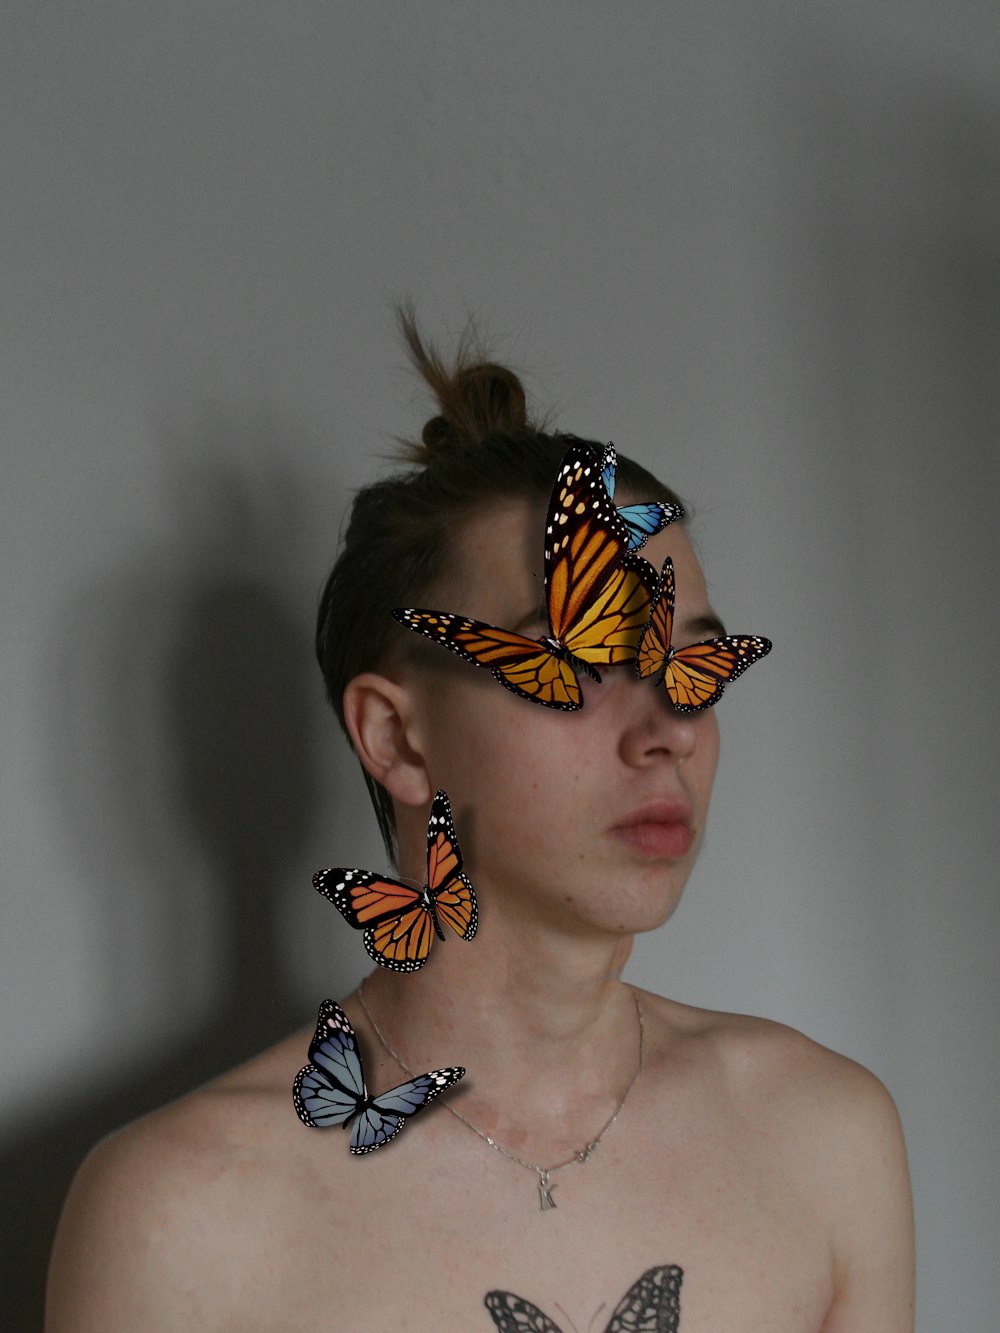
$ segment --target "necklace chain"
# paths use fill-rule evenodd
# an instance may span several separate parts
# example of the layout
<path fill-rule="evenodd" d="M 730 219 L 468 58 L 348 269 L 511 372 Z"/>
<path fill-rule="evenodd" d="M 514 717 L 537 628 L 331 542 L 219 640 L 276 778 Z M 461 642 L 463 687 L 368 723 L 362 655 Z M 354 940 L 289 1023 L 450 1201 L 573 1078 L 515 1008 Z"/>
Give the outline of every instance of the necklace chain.
<path fill-rule="evenodd" d="M 548 1168 L 526 1160 L 485 1132 L 452 1106 L 447 1099 L 441 1101 L 446 1110 L 498 1153 L 524 1168 L 536 1173 L 539 1179 L 540 1208 L 544 1211 L 557 1206 L 551 1192 L 550 1178 L 553 1173 L 575 1163 L 584 1164 L 598 1147 L 608 1131 L 618 1118 L 643 1068 L 644 1018 L 637 992 L 633 992 L 638 1028 L 638 1058 L 634 1073 L 617 1106 L 597 1135 L 566 1159 Z M 407 1075 L 415 1077 L 414 1073 L 390 1043 L 376 1021 L 367 1003 L 362 982 L 358 989 L 359 1003 L 378 1039 L 386 1051 Z"/>

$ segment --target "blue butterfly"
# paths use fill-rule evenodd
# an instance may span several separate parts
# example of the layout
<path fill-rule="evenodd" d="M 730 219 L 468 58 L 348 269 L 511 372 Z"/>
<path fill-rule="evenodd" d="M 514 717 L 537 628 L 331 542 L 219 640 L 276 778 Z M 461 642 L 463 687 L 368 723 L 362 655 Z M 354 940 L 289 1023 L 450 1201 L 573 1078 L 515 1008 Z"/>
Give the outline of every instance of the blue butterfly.
<path fill-rule="evenodd" d="M 326 1128 L 336 1124 L 345 1127 L 353 1120 L 350 1152 L 363 1155 L 382 1146 L 398 1134 L 408 1119 L 463 1077 L 466 1071 L 461 1067 L 443 1068 L 411 1079 L 376 1097 L 369 1096 L 364 1079 L 361 1061 L 353 1029 L 344 1011 L 334 1001 L 327 999 L 320 1006 L 316 1031 L 309 1049 L 309 1063 L 300 1070 L 295 1079 L 292 1092 L 295 1109 L 301 1120 L 310 1127 Z"/>
<path fill-rule="evenodd" d="M 628 529 L 629 551 L 636 551 L 642 548 L 650 537 L 684 515 L 683 506 L 671 503 L 652 501 L 625 506 L 618 509 L 618 513 L 624 521 Z M 610 442 L 604 452 L 601 464 L 603 481 L 609 496 L 613 500 L 615 492 L 617 458 L 614 446 Z"/>

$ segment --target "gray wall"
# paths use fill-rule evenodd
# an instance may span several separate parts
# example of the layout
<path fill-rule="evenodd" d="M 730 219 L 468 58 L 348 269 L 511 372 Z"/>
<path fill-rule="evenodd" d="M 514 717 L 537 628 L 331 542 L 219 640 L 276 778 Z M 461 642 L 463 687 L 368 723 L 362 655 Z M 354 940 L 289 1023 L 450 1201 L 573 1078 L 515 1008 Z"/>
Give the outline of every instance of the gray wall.
<path fill-rule="evenodd" d="M 897 1097 L 907 1131 L 918 1207 L 921 1330 L 995 1330 L 997 1203 L 996 547 L 1000 234 L 1000 25 L 993 3 L 427 3 L 14 3 L 4 8 L 2 161 L 2 538 L 2 965 L 4 1305 L 30 1327 L 51 1224 L 73 1165 L 98 1135 L 310 1018 L 318 998 L 350 989 L 367 960 L 308 884 L 312 869 L 335 859 L 382 864 L 361 783 L 324 707 L 309 648 L 315 601 L 350 490 L 370 476 L 389 437 L 423 418 L 393 333 L 389 298 L 409 291 L 432 330 L 459 329 L 467 309 L 482 315 L 564 427 L 608 439 L 657 468 L 693 503 L 714 599 L 734 628 L 771 635 L 776 651 L 724 701 L 724 763 L 706 853 L 675 922 L 637 947 L 632 978 L 688 1001 L 780 1018 L 875 1068 Z"/>

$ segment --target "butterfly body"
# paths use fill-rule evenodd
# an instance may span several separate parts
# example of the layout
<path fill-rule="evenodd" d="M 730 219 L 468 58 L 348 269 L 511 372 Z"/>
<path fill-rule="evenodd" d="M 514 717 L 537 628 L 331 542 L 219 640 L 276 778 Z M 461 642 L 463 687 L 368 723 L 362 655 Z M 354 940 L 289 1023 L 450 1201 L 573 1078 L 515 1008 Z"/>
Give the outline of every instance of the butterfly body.
<path fill-rule="evenodd" d="M 582 672 L 588 675 L 598 683 L 602 682 L 601 677 L 595 666 L 583 658 L 576 656 L 563 644 L 551 637 L 543 637 L 539 641 L 557 660 L 563 663 L 576 673 Z"/>
<path fill-rule="evenodd" d="M 672 636 L 675 584 L 672 560 L 668 557 L 664 564 L 649 621 L 640 638 L 636 660 L 636 675 L 657 684 L 662 682 L 675 709 L 682 712 L 694 712 L 709 707 L 720 698 L 725 686 L 771 650 L 771 641 L 758 636 L 729 636 L 707 640 L 680 648 L 673 647 Z"/>
<path fill-rule="evenodd" d="M 358 868 L 333 867 L 318 871 L 313 875 L 313 887 L 335 905 L 351 926 L 364 931 L 364 945 L 371 958 L 380 965 L 394 971 L 413 972 L 424 966 L 435 936 L 444 941 L 443 922 L 466 941 L 474 937 L 479 920 L 474 888 L 462 871 L 462 859 L 447 794 L 439 789 L 432 803 L 427 832 L 427 881 L 420 887 Z"/>
<path fill-rule="evenodd" d="M 419 906 L 427 913 L 437 938 L 443 942 L 446 938 L 438 916 L 435 900 L 426 884 L 420 890 Z M 468 884 L 467 880 L 463 882 Z"/>
<path fill-rule="evenodd" d="M 351 1130 L 350 1152 L 364 1154 L 376 1150 L 396 1136 L 410 1119 L 434 1099 L 464 1077 L 465 1068 L 448 1067 L 417 1076 L 377 1096 L 368 1094 L 354 1032 L 345 1011 L 329 998 L 321 1004 L 315 1034 L 309 1049 L 309 1064 L 300 1069 L 293 1083 L 293 1104 L 300 1119 L 308 1126 L 318 1128 L 337 1126 Z"/>
<path fill-rule="evenodd" d="M 460 656 L 471 665 L 489 669 L 506 689 L 543 706 L 569 711 L 581 708 L 583 700 L 577 675 L 581 671 L 600 681 L 599 667 L 634 660 L 639 633 L 647 620 L 657 573 L 648 562 L 629 552 L 628 530 L 609 497 L 592 450 L 581 441 L 566 450 L 549 506 L 544 547 L 545 590 L 549 633 L 534 639 L 471 617 L 423 608 L 396 608 L 392 613 L 396 620 Z"/>

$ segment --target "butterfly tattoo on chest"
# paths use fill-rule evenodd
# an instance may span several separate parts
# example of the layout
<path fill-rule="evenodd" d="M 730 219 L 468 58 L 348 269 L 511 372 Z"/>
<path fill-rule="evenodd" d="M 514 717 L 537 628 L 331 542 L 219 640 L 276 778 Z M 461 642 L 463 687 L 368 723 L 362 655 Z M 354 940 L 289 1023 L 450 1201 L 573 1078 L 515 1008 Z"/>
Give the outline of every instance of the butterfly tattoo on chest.
<path fill-rule="evenodd" d="M 654 567 L 631 551 L 628 525 L 614 505 L 603 476 L 601 465 L 590 446 L 577 440 L 564 455 L 548 509 L 544 551 L 545 602 L 550 631 L 536 639 L 468 616 L 421 608 L 396 608 L 391 614 L 400 623 L 453 652 L 473 666 L 489 669 L 499 682 L 514 693 L 546 707 L 573 712 L 583 705 L 579 674 L 584 672 L 600 682 L 598 667 L 634 660 L 639 633 L 647 621 L 656 580 Z"/>
<path fill-rule="evenodd" d="M 395 879 L 357 868 L 333 867 L 315 872 L 312 885 L 338 909 L 351 926 L 364 931 L 363 942 L 370 957 L 381 966 L 397 972 L 414 972 L 425 964 L 435 936 L 444 941 L 443 922 L 464 940 L 472 939 L 477 931 L 478 911 L 473 885 L 462 872 L 462 859 L 447 792 L 438 789 L 432 804 L 427 827 L 427 880 L 419 889 Z"/>
<path fill-rule="evenodd" d="M 649 1269 L 629 1288 L 604 1327 L 603 1333 L 679 1333 L 680 1292 L 684 1271 L 677 1265 L 663 1265 Z M 533 1303 L 512 1293 L 497 1290 L 487 1293 L 484 1302 L 496 1328 L 503 1333 L 563 1333 L 562 1329 Z"/>
<path fill-rule="evenodd" d="M 302 1122 L 312 1128 L 351 1127 L 350 1153 L 365 1154 L 384 1146 L 400 1132 L 410 1119 L 466 1075 L 464 1067 L 447 1067 L 416 1076 L 376 1096 L 369 1096 L 354 1032 L 345 1011 L 329 998 L 321 1004 L 315 1034 L 309 1049 L 309 1062 L 297 1073 L 292 1090 L 294 1108 Z"/>

